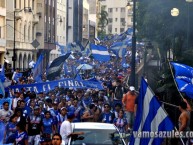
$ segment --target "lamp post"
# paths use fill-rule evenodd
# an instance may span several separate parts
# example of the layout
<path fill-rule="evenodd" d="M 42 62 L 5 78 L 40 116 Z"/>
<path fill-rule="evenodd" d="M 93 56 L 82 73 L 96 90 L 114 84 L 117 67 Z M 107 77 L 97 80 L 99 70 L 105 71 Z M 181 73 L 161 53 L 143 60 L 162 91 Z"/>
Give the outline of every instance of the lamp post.
<path fill-rule="evenodd" d="M 179 15 L 179 9 L 175 8 L 174 7 L 171 11 L 171 16 L 176 17 Z M 173 26 L 173 41 L 172 45 L 173 49 L 173 61 L 175 58 L 175 47 L 174 49 L 175 45 L 174 46 L 175 41 L 174 28 L 174 23 Z"/>
<path fill-rule="evenodd" d="M 14 40 L 13 44 L 14 42 L 13 46 L 14 44 L 13 49 L 13 55 L 12 59 L 13 63 L 13 68 L 15 72 L 16 66 L 16 62 L 17 58 L 16 54 L 15 41 L 15 37 L 16 23 L 16 13 L 18 13 L 24 10 L 24 11 L 28 10 L 28 12 L 32 12 L 32 11 L 31 7 L 24 7 L 23 9 L 19 10 L 18 11 L 14 10 L 14 21 L 13 19 L 14 23 L 14 34 L 13 38 L 14 36 L 13 40 L 14 38 L 13 42 Z"/>
<path fill-rule="evenodd" d="M 136 21 L 136 0 L 133 0 L 133 28 L 132 43 L 132 53 L 131 68 L 131 85 L 134 86 L 135 86 L 135 61 L 136 55 L 135 57 L 136 53 L 136 33 L 135 35 L 136 25 L 135 27 L 136 23 L 135 25 Z"/>

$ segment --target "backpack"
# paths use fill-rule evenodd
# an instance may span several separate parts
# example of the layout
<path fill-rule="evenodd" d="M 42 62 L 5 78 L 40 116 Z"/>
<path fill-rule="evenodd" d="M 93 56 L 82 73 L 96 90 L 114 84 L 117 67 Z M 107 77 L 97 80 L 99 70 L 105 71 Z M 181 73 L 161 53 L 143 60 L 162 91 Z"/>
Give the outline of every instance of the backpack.
<path fill-rule="evenodd" d="M 124 88 L 122 87 L 116 87 L 115 90 L 115 96 L 114 96 L 116 99 L 121 100 L 123 97 L 124 92 Z"/>

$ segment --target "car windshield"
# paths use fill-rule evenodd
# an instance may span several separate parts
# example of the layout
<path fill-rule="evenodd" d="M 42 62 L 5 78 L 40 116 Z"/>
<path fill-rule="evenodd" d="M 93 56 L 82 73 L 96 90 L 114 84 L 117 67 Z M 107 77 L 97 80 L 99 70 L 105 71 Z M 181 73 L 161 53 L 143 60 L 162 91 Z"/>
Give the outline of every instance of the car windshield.
<path fill-rule="evenodd" d="M 108 130 L 104 129 L 106 130 L 88 129 L 76 129 L 73 131 L 77 132 L 82 131 L 80 132 L 84 132 L 84 134 L 80 136 L 72 138 L 71 143 L 71 145 L 124 145 L 123 141 L 120 137 L 118 132 L 117 131 L 112 129 L 113 130 Z"/>

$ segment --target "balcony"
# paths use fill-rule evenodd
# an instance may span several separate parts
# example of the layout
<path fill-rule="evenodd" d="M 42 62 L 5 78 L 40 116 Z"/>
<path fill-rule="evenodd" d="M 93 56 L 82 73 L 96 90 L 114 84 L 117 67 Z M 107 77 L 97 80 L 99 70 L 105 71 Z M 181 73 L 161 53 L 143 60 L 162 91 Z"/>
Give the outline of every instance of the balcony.
<path fill-rule="evenodd" d="M 0 38 L 0 46 L 5 47 L 6 45 L 6 39 L 4 39 Z"/>
<path fill-rule="evenodd" d="M 39 21 L 39 15 L 38 14 L 34 14 L 33 17 L 33 24 L 37 24 Z"/>
<path fill-rule="evenodd" d="M 22 18 L 22 12 L 17 12 L 16 10 L 15 15 L 15 19 L 18 20 Z"/>

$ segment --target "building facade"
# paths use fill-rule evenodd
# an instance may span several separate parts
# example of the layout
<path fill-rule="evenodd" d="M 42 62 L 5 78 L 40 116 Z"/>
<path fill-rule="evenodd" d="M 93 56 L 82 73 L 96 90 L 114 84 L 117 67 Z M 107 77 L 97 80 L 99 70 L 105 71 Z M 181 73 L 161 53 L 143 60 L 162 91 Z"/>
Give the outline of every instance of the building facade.
<path fill-rule="evenodd" d="M 57 0 L 56 11 L 56 16 L 57 16 L 55 21 L 56 21 L 55 25 L 56 29 L 56 42 L 57 42 L 61 45 L 66 45 L 66 17 L 67 16 L 66 12 L 67 6 L 66 8 L 67 1 L 65 0 Z M 52 61 L 61 54 L 60 50 L 58 46 L 56 46 L 56 49 L 52 50 L 51 49 L 50 56 L 50 61 Z"/>
<path fill-rule="evenodd" d="M 105 11 L 108 12 L 108 25 L 106 25 L 105 30 L 106 30 L 106 34 L 119 34 L 127 30 L 128 27 L 132 27 L 132 9 L 128 9 L 127 5 L 128 1 L 129 0 L 113 0 L 113 3 L 112 0 L 104 0 L 99 3 L 101 3 L 101 7 L 105 7 Z"/>
<path fill-rule="evenodd" d="M 7 15 L 6 19 L 7 25 L 7 30 L 6 43 L 7 41 L 6 49 L 7 51 L 6 56 L 11 64 L 14 69 L 19 68 L 20 70 L 24 70 L 28 68 L 29 68 L 29 62 L 34 59 L 35 59 L 36 52 L 36 48 L 33 47 L 31 43 L 36 39 L 35 35 L 36 31 L 36 25 L 39 21 L 39 16 L 36 12 L 36 4 L 37 0 L 33 0 L 25 1 L 27 0 L 22 1 L 16 0 L 9 0 L 6 7 L 7 11 L 6 10 Z"/>
<path fill-rule="evenodd" d="M 4 62 L 4 58 L 6 49 L 6 0 L 1 0 L 0 3 L 0 62 L 1 66 L 2 66 Z"/>
<path fill-rule="evenodd" d="M 87 43 L 89 39 L 89 33 L 90 35 L 89 26 L 90 26 L 89 21 L 90 23 L 89 18 L 89 4 L 87 0 L 83 0 L 83 22 L 82 20 L 83 25 L 82 23 L 83 26 L 82 29 L 83 27 L 82 32 L 82 41 L 84 47 Z"/>
<path fill-rule="evenodd" d="M 82 41 L 82 37 L 83 23 L 83 0 L 67 0 L 67 23 L 66 27 L 67 25 L 66 38 L 67 38 L 66 43 L 70 43 L 80 41 Z"/>
<path fill-rule="evenodd" d="M 56 0 L 37 0 L 37 14 L 39 14 L 40 18 L 38 25 L 37 23 L 36 32 L 36 38 L 40 44 L 37 49 L 37 57 L 39 57 L 43 52 L 44 56 L 44 61 L 43 66 L 45 70 L 49 64 L 50 60 L 50 51 L 54 50 L 56 47 L 55 43 L 56 41 L 56 25 L 57 21 L 56 14 L 56 4 L 57 6 Z"/>

